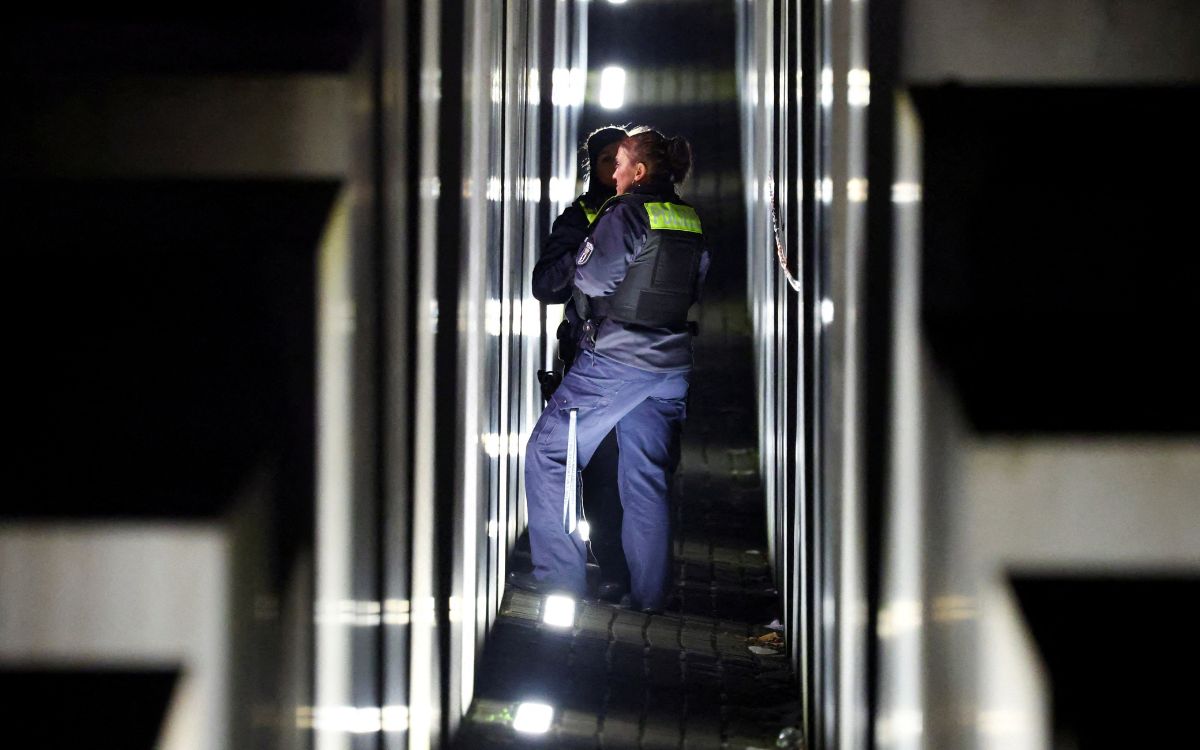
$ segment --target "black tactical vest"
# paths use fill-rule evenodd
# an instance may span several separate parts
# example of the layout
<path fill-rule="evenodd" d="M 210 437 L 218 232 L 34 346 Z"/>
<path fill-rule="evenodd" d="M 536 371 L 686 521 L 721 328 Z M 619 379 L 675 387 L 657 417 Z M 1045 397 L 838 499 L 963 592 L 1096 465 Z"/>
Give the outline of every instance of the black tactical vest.
<path fill-rule="evenodd" d="M 686 326 L 688 310 L 698 297 L 697 282 L 704 245 L 700 221 L 693 208 L 681 202 L 664 202 L 653 197 L 636 194 L 625 194 L 609 200 L 601 210 L 602 214 L 618 201 L 628 203 L 646 213 L 649 229 L 644 246 L 631 263 L 625 277 L 612 296 L 589 299 L 592 316 L 610 318 L 619 322 L 654 327 L 676 328 Z"/>

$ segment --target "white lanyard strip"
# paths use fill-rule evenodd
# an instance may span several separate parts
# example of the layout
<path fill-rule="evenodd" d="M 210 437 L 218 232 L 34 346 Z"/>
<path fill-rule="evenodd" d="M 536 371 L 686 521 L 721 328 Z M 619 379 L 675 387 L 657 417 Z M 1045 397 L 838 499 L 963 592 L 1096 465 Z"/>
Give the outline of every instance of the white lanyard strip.
<path fill-rule="evenodd" d="M 576 530 L 578 518 L 577 507 L 577 439 L 576 435 L 577 425 L 577 409 L 569 409 L 568 442 L 566 460 L 563 518 L 563 526 L 566 533 L 571 534 Z"/>

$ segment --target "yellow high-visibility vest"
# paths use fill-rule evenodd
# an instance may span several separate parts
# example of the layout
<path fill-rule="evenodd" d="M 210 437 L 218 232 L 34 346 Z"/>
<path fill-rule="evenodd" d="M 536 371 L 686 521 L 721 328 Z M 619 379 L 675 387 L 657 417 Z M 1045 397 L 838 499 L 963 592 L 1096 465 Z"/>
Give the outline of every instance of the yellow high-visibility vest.
<path fill-rule="evenodd" d="M 578 201 L 578 205 L 585 214 L 589 224 L 593 223 L 598 213 L 598 210 L 593 210 L 589 209 L 582 199 Z"/>

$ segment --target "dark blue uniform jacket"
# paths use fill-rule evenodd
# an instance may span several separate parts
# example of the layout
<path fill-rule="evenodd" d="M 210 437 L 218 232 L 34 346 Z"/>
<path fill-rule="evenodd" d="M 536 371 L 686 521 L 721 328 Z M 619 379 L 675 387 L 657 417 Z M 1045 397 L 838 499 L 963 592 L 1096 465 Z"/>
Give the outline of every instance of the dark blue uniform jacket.
<path fill-rule="evenodd" d="M 591 250 L 575 256 L 574 287 L 589 297 L 607 297 L 614 293 L 625 277 L 628 267 L 644 246 L 650 230 L 648 215 L 640 206 L 619 203 L 598 217 L 590 232 Z M 640 369 L 656 371 L 691 369 L 692 364 L 691 333 L 685 328 L 679 329 L 648 327 L 605 319 L 599 326 L 594 342 L 584 339 L 582 346 L 626 364 Z M 670 184 L 653 183 L 632 188 L 630 192 L 644 194 L 665 202 L 683 203 Z M 702 288 L 710 263 L 709 251 L 704 249 L 697 279 L 697 292 Z"/>
<path fill-rule="evenodd" d="M 576 254 L 580 245 L 587 236 L 589 220 L 580 206 L 581 202 L 592 211 L 597 211 L 614 192 L 597 183 L 594 188 L 576 198 L 553 223 L 551 233 L 543 244 L 541 255 L 534 268 L 532 276 L 532 290 L 535 298 L 546 304 L 565 304 L 565 316 L 569 329 L 561 352 L 566 366 L 570 366 L 574 348 L 582 337 L 583 320 L 572 302 L 572 296 Z"/>

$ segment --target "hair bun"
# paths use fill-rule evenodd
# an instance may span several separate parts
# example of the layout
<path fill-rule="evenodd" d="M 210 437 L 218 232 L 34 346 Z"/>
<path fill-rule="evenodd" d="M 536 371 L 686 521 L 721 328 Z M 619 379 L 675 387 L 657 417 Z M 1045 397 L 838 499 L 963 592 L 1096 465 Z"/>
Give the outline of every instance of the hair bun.
<path fill-rule="evenodd" d="M 673 182 L 680 183 L 685 179 L 692 166 L 692 154 L 690 144 L 683 136 L 674 136 L 667 139 L 666 149 L 671 175 Z"/>

